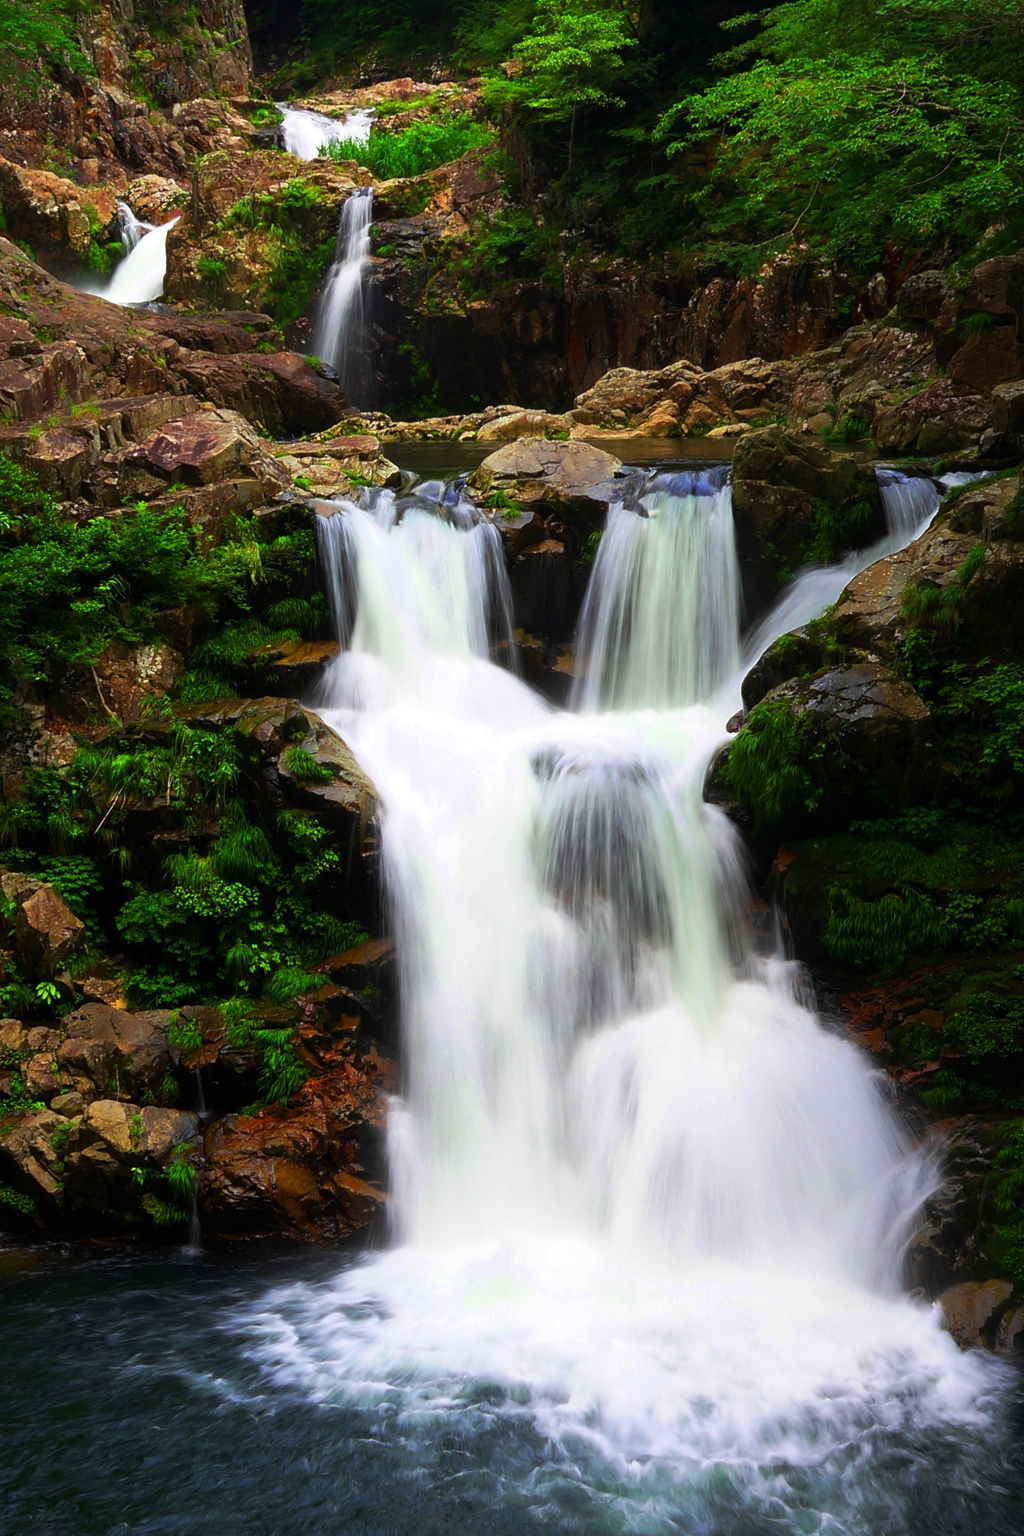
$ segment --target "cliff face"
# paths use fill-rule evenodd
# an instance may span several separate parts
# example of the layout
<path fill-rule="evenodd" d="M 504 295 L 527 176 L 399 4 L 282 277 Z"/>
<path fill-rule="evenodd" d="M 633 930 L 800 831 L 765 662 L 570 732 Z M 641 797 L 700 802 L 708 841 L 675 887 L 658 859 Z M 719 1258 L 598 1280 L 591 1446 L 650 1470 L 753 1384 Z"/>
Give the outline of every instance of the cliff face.
<path fill-rule="evenodd" d="M 241 0 L 139 0 L 112 0 L 82 14 L 79 27 L 80 42 L 96 73 L 61 75 L 29 102 L 0 96 L 0 154 L 17 165 L 44 168 L 87 186 L 118 178 L 125 168 L 174 174 L 186 171 L 188 132 L 176 129 L 174 108 L 201 98 L 245 97 L 253 64 Z"/>

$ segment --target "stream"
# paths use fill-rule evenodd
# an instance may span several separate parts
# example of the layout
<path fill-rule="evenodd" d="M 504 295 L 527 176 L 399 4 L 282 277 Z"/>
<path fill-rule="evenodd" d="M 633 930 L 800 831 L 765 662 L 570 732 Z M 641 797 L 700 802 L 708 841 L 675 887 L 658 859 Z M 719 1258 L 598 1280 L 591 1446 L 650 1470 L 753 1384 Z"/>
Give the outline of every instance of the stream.
<path fill-rule="evenodd" d="M 701 798 L 706 765 L 725 736 L 752 641 L 743 636 L 729 487 L 722 465 L 658 464 L 610 509 L 580 622 L 580 667 L 572 711 L 557 711 L 489 657 L 510 636 L 511 606 L 499 532 L 451 488 L 368 492 L 319 521 L 320 549 L 342 651 L 319 683 L 313 704 L 350 744 L 384 800 L 382 854 L 401 972 L 404 1091 L 388 1115 L 393 1231 L 371 1252 L 144 1256 L 11 1251 L 1 1264 L 3 1343 L 19 1392 L 5 1395 L 3 1507 L 12 1532 L 253 1536 L 565 1532 L 705 1536 L 1020 1536 L 1024 1503 L 1021 1376 L 1010 1364 L 956 1350 L 930 1306 L 901 1294 L 902 1251 L 939 1171 L 908 1137 L 868 1060 L 815 1016 L 800 969 L 747 920 L 751 892 L 736 830 Z M 805 573 L 759 628 L 757 646 L 827 603 L 865 561 L 909 541 L 934 514 L 942 489 L 896 475 L 882 481 L 887 541 L 832 571 Z"/>

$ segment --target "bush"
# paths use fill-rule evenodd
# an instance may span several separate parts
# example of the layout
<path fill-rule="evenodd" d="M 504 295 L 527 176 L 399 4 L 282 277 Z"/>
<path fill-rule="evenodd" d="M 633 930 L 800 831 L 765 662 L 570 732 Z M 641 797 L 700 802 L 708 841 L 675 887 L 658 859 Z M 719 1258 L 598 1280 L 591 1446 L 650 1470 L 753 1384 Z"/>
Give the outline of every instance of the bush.
<path fill-rule="evenodd" d="M 321 149 L 321 153 L 337 160 L 347 160 L 357 156 L 360 163 L 381 180 L 417 176 L 457 159 L 470 150 L 489 143 L 490 131 L 467 114 L 440 113 L 396 133 L 374 127 L 366 145 L 358 148 L 347 142 L 334 143 Z"/>

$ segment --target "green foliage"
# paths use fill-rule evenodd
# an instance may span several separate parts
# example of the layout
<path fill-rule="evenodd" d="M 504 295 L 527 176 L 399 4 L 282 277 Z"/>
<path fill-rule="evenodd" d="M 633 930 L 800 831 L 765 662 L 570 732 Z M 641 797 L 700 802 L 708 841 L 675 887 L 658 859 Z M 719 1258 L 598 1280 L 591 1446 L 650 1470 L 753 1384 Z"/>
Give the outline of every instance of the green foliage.
<path fill-rule="evenodd" d="M 623 105 L 614 88 L 624 64 L 623 52 L 637 45 L 636 36 L 630 34 L 626 14 L 618 5 L 595 0 L 540 0 L 530 31 L 517 42 L 512 52 L 522 63 L 522 71 L 502 81 L 490 80 L 485 91 L 490 101 L 504 106 L 507 102 L 547 120 L 563 121 L 572 117 L 580 107 Z"/>
<path fill-rule="evenodd" d="M 669 148 L 679 151 L 711 140 L 717 142 L 717 169 L 697 198 L 711 230 L 782 244 L 810 236 L 820 248 L 866 270 L 877 262 L 887 240 L 938 250 L 944 240 L 966 250 L 997 220 L 1019 229 L 1024 208 L 1024 14 L 1016 0 L 812 0 L 792 0 L 760 13 L 761 32 L 726 60 L 733 72 L 699 93 L 687 96 L 663 119 L 662 135 L 679 134 Z"/>
<path fill-rule="evenodd" d="M 4 1183 L 0 1183 L 0 1209 L 5 1208 L 25 1218 L 33 1218 L 36 1213 L 35 1205 L 30 1197 L 13 1189 Z"/>
<path fill-rule="evenodd" d="M 200 1049 L 202 1045 L 202 1034 L 198 1023 L 192 1018 L 184 1019 L 176 1015 L 168 1022 L 167 1031 L 168 1044 L 188 1053 Z"/>
<path fill-rule="evenodd" d="M 72 69 L 87 74 L 94 74 L 94 68 L 82 49 L 76 34 L 75 19 L 83 8 L 72 0 L 19 0 L 0 9 L 0 86 L 16 98 L 31 97 L 39 92 L 51 71 Z"/>
<path fill-rule="evenodd" d="M 259 1098 L 247 1108 L 247 1113 L 255 1113 L 270 1104 L 287 1101 L 301 1089 L 309 1074 L 309 1069 L 296 1049 L 294 1031 L 290 1028 L 267 1028 L 249 1015 L 237 1019 L 229 1028 L 229 1038 L 236 1047 L 254 1047 L 261 1055 L 261 1067 L 259 1084 Z M 310 978 L 320 983 L 322 978 Z"/>
<path fill-rule="evenodd" d="M 823 433 L 823 437 L 826 442 L 843 444 L 857 442 L 867 437 L 870 431 L 870 423 L 864 419 L 848 414 L 844 414 L 829 428 Z"/>
<path fill-rule="evenodd" d="M 874 511 L 869 501 L 861 500 L 844 506 L 836 507 L 820 500 L 814 503 L 812 518 L 812 537 L 804 553 L 806 561 L 826 564 L 834 563 L 844 554 L 863 545 L 871 534 L 874 524 Z"/>
<path fill-rule="evenodd" d="M 946 1041 L 956 1052 L 966 1055 L 974 1065 L 989 1057 L 1002 1058 L 1024 1050 L 1024 1000 L 1000 996 L 988 990 L 970 996 L 961 1009 L 950 1017 L 946 1026 Z"/>
<path fill-rule="evenodd" d="M 226 276 L 226 264 L 221 259 L 205 257 L 199 257 L 196 263 L 197 271 L 213 285 L 219 284 Z"/>
<path fill-rule="evenodd" d="M 321 153 L 338 160 L 356 159 L 379 179 L 414 177 L 460 158 L 464 154 L 489 142 L 491 137 L 489 129 L 467 114 L 443 112 L 396 132 L 375 126 L 366 145 L 355 148 L 350 143 L 336 142 L 321 148 Z"/>
<path fill-rule="evenodd" d="M 299 783 L 316 784 L 329 784 L 335 781 L 336 775 L 333 769 L 328 765 L 320 762 L 316 759 L 301 746 L 294 746 L 286 749 L 282 756 L 283 763 L 287 770 Z"/>
<path fill-rule="evenodd" d="M 861 900 L 838 883 L 829 890 L 830 911 L 824 938 L 826 950 L 835 959 L 861 965 L 870 963 L 879 965 L 902 964 L 912 954 L 925 954 L 946 948 L 953 940 L 955 932 L 946 915 L 929 897 L 911 887 L 873 901 Z"/>
<path fill-rule="evenodd" d="M 791 812 L 802 810 L 814 811 L 820 802 L 821 794 L 806 766 L 807 744 L 800 723 L 784 701 L 766 701 L 755 706 L 729 751 L 724 776 L 742 802 L 752 810 L 758 830 L 774 828 Z"/>

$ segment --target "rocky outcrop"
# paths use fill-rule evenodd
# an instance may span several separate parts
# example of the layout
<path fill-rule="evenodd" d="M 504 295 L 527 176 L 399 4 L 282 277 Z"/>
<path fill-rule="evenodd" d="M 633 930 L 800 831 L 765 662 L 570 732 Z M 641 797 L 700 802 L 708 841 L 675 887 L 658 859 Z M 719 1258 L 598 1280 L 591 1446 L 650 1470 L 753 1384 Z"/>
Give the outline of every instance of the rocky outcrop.
<path fill-rule="evenodd" d="M 52 981 L 74 955 L 85 948 L 86 928 L 51 885 L 16 872 L 0 870 L 0 888 L 8 911 L 2 922 L 2 929 L 11 943 L 17 960 L 26 975 L 33 981 Z"/>
<path fill-rule="evenodd" d="M 817 442 L 776 426 L 747 434 L 739 441 L 733 460 L 733 506 L 738 550 L 748 616 L 757 615 L 799 567 L 815 560 L 826 565 L 879 536 L 885 528 L 879 492 L 872 464 L 865 456 L 830 451 Z"/>
<path fill-rule="evenodd" d="M 517 439 L 487 457 L 471 477 L 471 483 L 488 503 L 512 510 L 546 508 L 556 512 L 572 526 L 586 532 L 599 528 L 603 522 L 609 484 L 622 466 L 619 460 L 593 445 L 578 441 L 561 442 L 535 438 Z"/>

